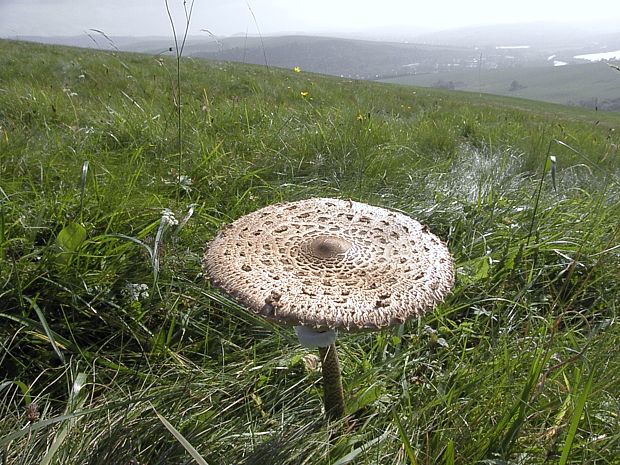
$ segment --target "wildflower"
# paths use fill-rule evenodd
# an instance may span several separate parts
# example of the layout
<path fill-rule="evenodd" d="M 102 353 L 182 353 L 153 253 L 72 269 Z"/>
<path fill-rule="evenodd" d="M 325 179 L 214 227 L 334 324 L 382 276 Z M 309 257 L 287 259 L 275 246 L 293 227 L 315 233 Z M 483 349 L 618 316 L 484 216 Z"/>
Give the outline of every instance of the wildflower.
<path fill-rule="evenodd" d="M 186 175 L 182 175 L 179 177 L 179 181 L 182 187 L 188 189 L 193 183 L 192 179 L 188 176 Z"/>
<path fill-rule="evenodd" d="M 185 175 L 180 175 L 177 179 L 173 181 L 169 181 L 168 184 L 175 185 L 173 184 L 178 184 L 178 187 L 189 193 L 192 189 L 193 182 L 191 178 L 189 176 Z"/>
<path fill-rule="evenodd" d="M 295 73 L 299 73 L 301 72 L 301 68 L 299 66 L 295 66 L 293 69 L 293 70 Z"/>
<path fill-rule="evenodd" d="M 309 92 L 305 91 L 301 91 L 300 93 L 302 97 L 307 97 L 309 94 Z"/>
<path fill-rule="evenodd" d="M 194 212 L 195 206 L 195 204 L 191 204 L 190 203 L 188 212 L 183 218 L 180 222 L 177 229 L 176 230 L 177 233 L 182 229 L 192 216 Z M 250 194 L 250 197 L 252 197 L 252 194 Z"/>
<path fill-rule="evenodd" d="M 174 214 L 170 209 L 166 208 L 161 212 L 162 217 L 161 220 L 162 224 L 166 223 L 173 226 L 178 224 L 178 220 L 175 218 Z"/>
<path fill-rule="evenodd" d="M 132 283 L 128 283 L 125 288 L 125 293 L 129 298 L 133 302 L 135 302 L 149 298 L 149 288 L 147 284 Z"/>
<path fill-rule="evenodd" d="M 63 89 L 62 89 L 65 94 L 70 97 L 76 96 L 78 95 L 77 93 L 72 91 L 71 89 L 67 87 L 63 87 Z"/>
<path fill-rule="evenodd" d="M 166 179 L 162 178 L 162 182 L 167 185 L 177 185 L 186 192 L 190 192 L 193 184 L 193 180 L 189 176 L 185 175 L 179 175 L 174 172 L 170 172 L 171 179 Z"/>

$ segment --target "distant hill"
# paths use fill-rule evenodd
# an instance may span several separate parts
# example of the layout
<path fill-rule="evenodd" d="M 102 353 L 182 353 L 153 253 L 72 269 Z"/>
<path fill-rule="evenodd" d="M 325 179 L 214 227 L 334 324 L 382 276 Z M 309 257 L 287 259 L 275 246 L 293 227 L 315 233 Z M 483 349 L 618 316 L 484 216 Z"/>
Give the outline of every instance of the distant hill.
<path fill-rule="evenodd" d="M 469 70 L 413 75 L 382 79 L 383 82 L 478 92 L 537 100 L 560 104 L 581 106 L 603 110 L 620 111 L 620 73 L 603 63 L 576 64 L 568 66 L 522 67 L 481 71 Z"/>
<path fill-rule="evenodd" d="M 223 61 L 229 61 L 285 68 L 299 67 L 306 71 L 358 79 L 375 79 L 407 73 L 413 70 L 425 72 L 437 71 L 445 64 L 470 62 L 476 58 L 476 50 L 470 47 L 444 46 L 311 36 L 296 35 L 272 37 L 237 36 L 218 39 L 204 35 L 206 37 L 190 37 L 184 47 L 183 56 Z M 87 35 L 79 37 L 26 37 L 21 39 L 31 41 L 84 47 L 167 55 L 176 47 L 172 38 L 150 37 L 135 38 L 123 37 L 108 37 L 91 30 Z"/>
<path fill-rule="evenodd" d="M 298 66 L 305 70 L 326 74 L 362 79 L 374 79 L 388 75 L 400 74 L 413 67 L 427 71 L 436 70 L 439 63 L 446 63 L 471 60 L 476 55 L 473 49 L 454 46 L 442 46 L 380 42 L 361 40 L 303 36 L 288 36 L 282 37 L 258 39 L 254 38 L 247 39 L 241 38 L 223 40 L 219 44 L 219 50 L 215 51 L 189 49 L 188 52 L 195 57 L 241 62 L 287 68 Z"/>
<path fill-rule="evenodd" d="M 223 61 L 229 61 L 285 68 L 299 67 L 306 71 L 358 79 L 372 79 L 409 73 L 414 70 L 425 72 L 435 71 L 455 62 L 464 63 L 474 61 L 477 53 L 472 47 L 446 46 L 325 37 L 296 35 L 272 37 L 238 36 L 217 39 L 206 35 L 203 37 L 189 37 L 183 51 L 183 56 Z M 21 39 L 31 41 L 84 47 L 167 55 L 173 53 L 175 45 L 171 38 L 151 37 L 134 38 L 126 37 L 108 37 L 91 30 L 87 35 L 79 37 L 26 37 Z"/>

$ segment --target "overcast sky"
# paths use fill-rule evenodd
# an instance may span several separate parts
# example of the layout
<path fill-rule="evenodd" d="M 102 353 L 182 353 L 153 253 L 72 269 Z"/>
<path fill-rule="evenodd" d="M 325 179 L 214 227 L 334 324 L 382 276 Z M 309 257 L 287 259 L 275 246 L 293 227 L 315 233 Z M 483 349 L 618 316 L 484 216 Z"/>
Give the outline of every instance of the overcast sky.
<path fill-rule="evenodd" d="M 285 32 L 323 33 L 340 32 L 354 32 L 395 28 L 423 32 L 430 29 L 445 29 L 470 25 L 554 20 L 561 21 L 616 21 L 620 26 L 620 8 L 617 0 L 516 0 L 512 1 L 490 0 L 428 0 L 422 1 L 402 0 L 194 0 L 190 34 L 206 34 L 200 30 L 206 29 L 218 36 L 242 33 L 270 35 Z M 165 0 L 0 0 L 0 37 L 12 38 L 27 35 L 79 35 L 90 29 L 98 29 L 109 35 L 170 35 L 170 29 Z M 168 0 L 179 29 L 184 26 L 183 0 Z M 191 0 L 187 0 L 187 9 L 191 4 Z"/>

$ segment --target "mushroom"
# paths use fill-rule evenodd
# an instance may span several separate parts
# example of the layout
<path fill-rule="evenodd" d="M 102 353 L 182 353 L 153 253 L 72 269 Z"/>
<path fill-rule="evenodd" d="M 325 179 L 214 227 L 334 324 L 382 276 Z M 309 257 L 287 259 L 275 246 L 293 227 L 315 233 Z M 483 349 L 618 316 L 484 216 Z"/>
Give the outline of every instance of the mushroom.
<path fill-rule="evenodd" d="M 400 324 L 411 318 L 419 317 L 440 302 L 450 290 L 454 281 L 453 260 L 445 244 L 420 223 L 404 214 L 357 202 L 326 198 L 313 198 L 294 202 L 274 204 L 245 215 L 222 229 L 208 245 L 203 258 L 203 268 L 208 279 L 251 311 L 275 322 L 294 325 L 301 344 L 308 347 L 318 347 L 322 363 L 325 410 L 329 418 L 336 419 L 344 416 L 344 399 L 338 358 L 335 342 L 337 329 L 352 330 L 378 329 Z"/>

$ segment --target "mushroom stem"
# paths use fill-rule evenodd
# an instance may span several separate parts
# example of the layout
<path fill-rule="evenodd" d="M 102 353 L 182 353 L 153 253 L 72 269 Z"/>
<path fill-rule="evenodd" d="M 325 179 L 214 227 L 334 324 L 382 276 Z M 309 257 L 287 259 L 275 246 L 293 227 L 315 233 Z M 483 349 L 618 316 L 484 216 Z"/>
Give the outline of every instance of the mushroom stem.
<path fill-rule="evenodd" d="M 335 420 L 344 416 L 345 409 L 344 406 L 344 396 L 341 377 L 339 361 L 335 343 L 333 343 L 327 347 L 319 347 L 319 352 L 322 363 L 322 369 L 324 393 L 324 399 L 326 415 L 330 419 Z"/>

